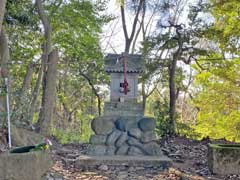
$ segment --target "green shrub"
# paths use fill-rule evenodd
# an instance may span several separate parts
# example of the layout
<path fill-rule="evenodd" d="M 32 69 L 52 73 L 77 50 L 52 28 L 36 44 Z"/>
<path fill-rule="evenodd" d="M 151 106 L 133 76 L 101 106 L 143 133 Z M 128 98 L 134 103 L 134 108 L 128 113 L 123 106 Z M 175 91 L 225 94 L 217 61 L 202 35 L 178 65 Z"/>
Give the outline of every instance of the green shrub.
<path fill-rule="evenodd" d="M 167 103 L 161 103 L 160 101 L 156 101 L 154 107 L 154 115 L 156 119 L 156 131 L 158 135 L 158 136 L 163 137 L 169 134 L 169 107 Z"/>
<path fill-rule="evenodd" d="M 191 139 L 195 139 L 197 140 L 202 139 L 202 137 L 200 133 L 196 132 L 195 127 L 181 122 L 177 122 L 176 124 L 177 132 L 178 135 L 186 137 Z"/>
<path fill-rule="evenodd" d="M 91 131 L 88 133 L 87 134 L 85 133 L 78 132 L 72 129 L 62 130 L 64 129 L 53 129 L 52 131 L 52 135 L 57 138 L 57 139 L 61 144 L 76 143 L 84 143 L 88 142 L 91 134 Z"/>

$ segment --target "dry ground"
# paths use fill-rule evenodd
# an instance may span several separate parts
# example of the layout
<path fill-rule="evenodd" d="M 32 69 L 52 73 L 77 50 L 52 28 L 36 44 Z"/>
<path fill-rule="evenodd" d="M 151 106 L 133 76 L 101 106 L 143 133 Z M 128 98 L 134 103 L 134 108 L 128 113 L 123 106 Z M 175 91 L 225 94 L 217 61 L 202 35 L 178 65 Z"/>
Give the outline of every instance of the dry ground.
<path fill-rule="evenodd" d="M 98 180 L 105 179 L 116 180 L 120 179 L 129 180 L 144 180 L 148 179 L 159 180 L 219 180 L 240 180 L 240 175 L 219 176 L 215 175 L 211 175 L 207 167 L 207 145 L 209 142 L 208 140 L 200 141 L 195 141 L 180 137 L 175 137 L 166 139 L 161 142 L 164 152 L 173 160 L 173 164 L 168 171 L 163 172 L 157 168 L 137 167 L 128 167 L 124 166 L 110 167 L 104 164 L 94 169 L 75 169 L 70 163 L 66 161 L 66 158 L 73 158 L 86 153 L 88 144 L 71 144 L 62 146 L 58 145 L 53 151 L 53 156 L 55 163 L 51 171 L 47 176 L 49 180 L 76 180 L 80 179 L 85 180 Z"/>

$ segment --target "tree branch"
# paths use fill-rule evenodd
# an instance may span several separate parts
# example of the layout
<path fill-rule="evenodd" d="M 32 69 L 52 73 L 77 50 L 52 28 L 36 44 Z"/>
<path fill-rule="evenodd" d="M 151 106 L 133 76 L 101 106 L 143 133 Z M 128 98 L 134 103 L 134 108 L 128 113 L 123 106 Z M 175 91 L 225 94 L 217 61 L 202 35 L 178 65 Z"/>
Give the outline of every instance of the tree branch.
<path fill-rule="evenodd" d="M 141 9 L 143 5 L 144 0 L 140 0 L 136 15 L 135 16 L 133 24 L 132 29 L 131 35 L 129 39 L 131 40 L 129 41 L 132 41 L 136 30 L 136 27 L 138 19 L 139 14 Z"/>
<path fill-rule="evenodd" d="M 127 29 L 126 24 L 125 14 L 125 10 L 122 4 L 120 7 L 121 8 L 121 12 L 122 22 L 124 34 L 125 40 L 129 40 Z"/>
<path fill-rule="evenodd" d="M 130 36 L 129 38 L 126 25 L 125 12 L 124 5 L 122 5 L 120 6 L 121 10 L 122 23 L 123 27 L 124 34 L 125 40 L 125 53 L 129 53 L 130 48 L 132 40 L 133 40 L 135 33 L 138 20 L 139 14 L 143 5 L 144 0 L 140 0 L 138 7 L 137 12 L 135 16 L 134 21 L 132 27 L 132 31 Z"/>
<path fill-rule="evenodd" d="M 135 48 L 136 42 L 138 38 L 140 31 L 143 30 L 144 32 L 144 26 L 145 12 L 145 7 L 143 10 L 142 17 L 139 28 L 137 31 L 136 35 L 133 41 L 132 50 L 131 54 L 132 53 L 133 55 Z M 145 37 L 143 37 L 143 40 L 145 40 Z"/>
<path fill-rule="evenodd" d="M 98 100 L 98 111 L 100 117 L 101 114 L 101 98 L 97 91 L 97 90 L 94 86 L 94 85 L 89 77 L 85 74 L 80 72 L 80 75 L 84 77 L 88 82 L 88 83 L 92 89 L 92 90 L 97 98 Z"/>

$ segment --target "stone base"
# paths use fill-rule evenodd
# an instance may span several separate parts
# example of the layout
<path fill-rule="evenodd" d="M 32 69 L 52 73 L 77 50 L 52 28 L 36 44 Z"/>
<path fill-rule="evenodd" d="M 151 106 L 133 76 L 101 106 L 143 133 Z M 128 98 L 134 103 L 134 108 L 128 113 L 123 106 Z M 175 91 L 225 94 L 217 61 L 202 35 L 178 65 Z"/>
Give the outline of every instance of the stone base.
<path fill-rule="evenodd" d="M 52 164 L 51 155 L 47 152 L 41 151 L 37 151 L 39 152 L 34 152 L 15 154 L 11 154 L 5 153 L 0 155 L 0 180 L 41 180 L 41 177 L 51 168 Z"/>
<path fill-rule="evenodd" d="M 83 155 L 85 156 L 79 156 L 75 163 L 75 167 L 80 169 L 83 168 L 89 169 L 91 168 L 95 168 L 101 165 L 114 166 L 119 166 L 138 167 L 149 167 L 147 168 L 153 167 L 157 167 L 163 170 L 164 170 L 171 166 L 172 161 L 168 157 L 162 156 L 161 157 L 157 156 L 89 156 Z"/>
<path fill-rule="evenodd" d="M 143 155 L 154 156 L 162 156 L 163 154 L 160 145 L 156 141 L 157 137 L 154 131 L 156 126 L 156 122 L 153 118 L 141 116 L 103 116 L 95 118 L 92 122 L 92 128 L 95 134 L 91 136 L 90 141 L 90 145 L 88 151 L 88 155 L 94 155 L 98 156 L 103 155 L 129 155 L 131 156 L 136 155 L 136 156 L 140 155 L 145 156 Z"/>

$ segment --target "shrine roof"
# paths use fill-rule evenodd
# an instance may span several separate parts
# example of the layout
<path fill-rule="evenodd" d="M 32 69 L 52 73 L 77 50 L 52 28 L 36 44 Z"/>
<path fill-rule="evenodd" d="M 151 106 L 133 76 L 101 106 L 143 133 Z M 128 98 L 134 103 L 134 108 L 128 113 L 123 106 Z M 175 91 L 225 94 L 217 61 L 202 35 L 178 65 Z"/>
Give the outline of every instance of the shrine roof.
<path fill-rule="evenodd" d="M 141 55 L 136 54 L 132 54 L 124 55 L 124 56 L 121 54 L 108 54 L 105 58 L 105 71 L 109 73 L 122 73 L 123 71 L 123 57 L 127 58 L 126 59 L 126 67 L 127 73 L 139 73 L 143 72 L 144 63 Z"/>

